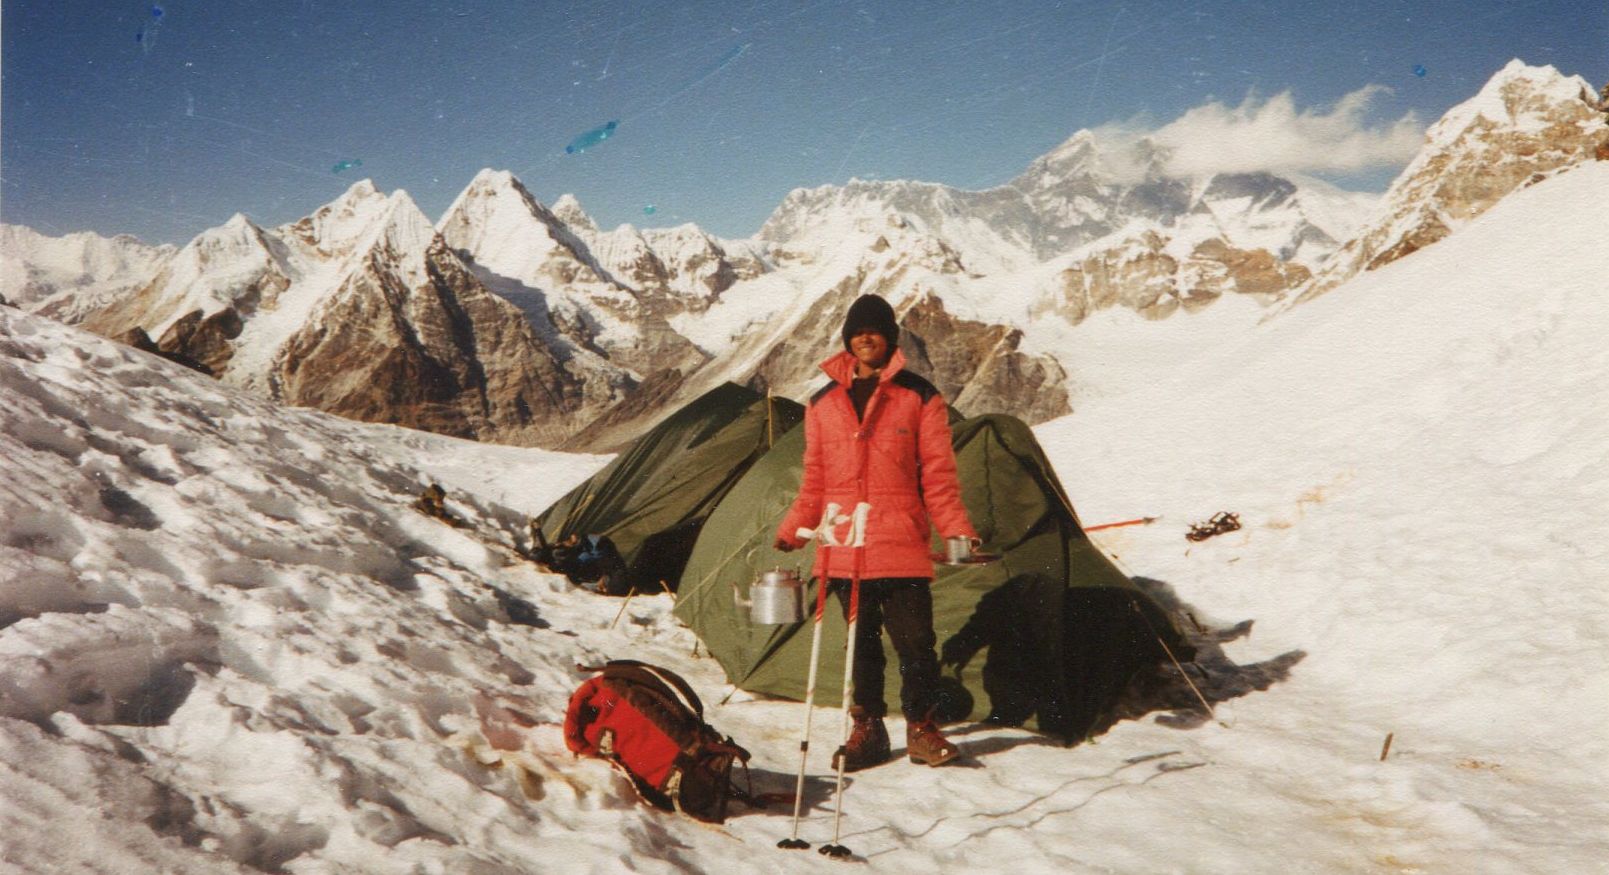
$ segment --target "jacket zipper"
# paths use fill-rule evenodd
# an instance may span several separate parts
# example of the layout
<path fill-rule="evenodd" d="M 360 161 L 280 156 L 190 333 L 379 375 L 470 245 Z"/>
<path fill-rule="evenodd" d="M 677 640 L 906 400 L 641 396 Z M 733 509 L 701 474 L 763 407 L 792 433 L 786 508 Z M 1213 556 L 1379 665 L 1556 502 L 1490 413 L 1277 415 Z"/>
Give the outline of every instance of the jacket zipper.
<path fill-rule="evenodd" d="M 855 435 L 857 447 L 858 465 L 858 501 L 865 502 L 869 496 L 869 443 L 874 416 L 880 405 L 884 381 L 880 378 L 867 402 L 865 413 L 858 423 Z"/>

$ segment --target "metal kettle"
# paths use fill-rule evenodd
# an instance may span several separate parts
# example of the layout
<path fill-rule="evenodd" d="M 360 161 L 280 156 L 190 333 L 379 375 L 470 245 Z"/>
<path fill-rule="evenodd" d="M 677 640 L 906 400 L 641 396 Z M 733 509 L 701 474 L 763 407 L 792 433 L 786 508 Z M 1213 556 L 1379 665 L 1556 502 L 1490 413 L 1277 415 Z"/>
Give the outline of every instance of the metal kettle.
<path fill-rule="evenodd" d="M 734 583 L 733 600 L 739 610 L 747 610 L 750 623 L 761 625 L 781 625 L 799 623 L 805 619 L 804 607 L 805 585 L 797 571 L 778 567 L 763 574 L 751 584 L 749 598 L 744 599 Z"/>

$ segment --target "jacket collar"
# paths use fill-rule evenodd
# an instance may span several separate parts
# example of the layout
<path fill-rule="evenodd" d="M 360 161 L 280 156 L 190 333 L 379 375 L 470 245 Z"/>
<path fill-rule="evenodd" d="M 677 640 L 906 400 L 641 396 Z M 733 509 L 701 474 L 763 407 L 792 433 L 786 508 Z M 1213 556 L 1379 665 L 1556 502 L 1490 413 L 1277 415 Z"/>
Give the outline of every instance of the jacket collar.
<path fill-rule="evenodd" d="M 837 383 L 847 387 L 851 384 L 854 378 L 857 359 L 849 351 L 842 351 L 820 363 L 821 370 Z M 879 383 L 887 382 L 906 365 L 906 360 L 901 349 L 896 347 L 887 365 L 880 371 Z"/>

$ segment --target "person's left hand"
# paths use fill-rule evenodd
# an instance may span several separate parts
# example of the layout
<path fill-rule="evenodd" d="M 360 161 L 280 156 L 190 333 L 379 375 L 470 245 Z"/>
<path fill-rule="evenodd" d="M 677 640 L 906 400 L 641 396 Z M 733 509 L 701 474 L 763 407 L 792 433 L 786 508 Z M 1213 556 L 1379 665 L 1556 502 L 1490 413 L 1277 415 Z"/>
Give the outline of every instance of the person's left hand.
<path fill-rule="evenodd" d="M 959 636 L 954 636 L 944 642 L 940 651 L 939 660 L 942 667 L 954 669 L 958 673 L 964 668 L 976 651 L 966 646 Z"/>

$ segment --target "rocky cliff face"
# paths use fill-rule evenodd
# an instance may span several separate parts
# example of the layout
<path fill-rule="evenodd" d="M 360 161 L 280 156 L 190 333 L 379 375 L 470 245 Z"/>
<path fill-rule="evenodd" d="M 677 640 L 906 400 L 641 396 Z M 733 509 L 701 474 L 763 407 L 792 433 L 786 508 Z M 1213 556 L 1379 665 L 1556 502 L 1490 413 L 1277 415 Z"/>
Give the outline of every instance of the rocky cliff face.
<path fill-rule="evenodd" d="M 1474 98 L 1452 109 L 1428 130 L 1423 150 L 1389 188 L 1376 215 L 1323 265 L 1295 298 L 1296 304 L 1320 296 L 1361 272 L 1376 269 L 1438 241 L 1473 220 L 1513 190 L 1589 159 L 1609 142 L 1609 122 L 1585 79 L 1564 76 L 1552 67 L 1529 67 L 1516 59 L 1493 77 Z"/>
<path fill-rule="evenodd" d="M 1066 373 L 1052 357 L 1022 353 L 1023 330 L 959 318 L 947 311 L 941 298 L 930 293 L 909 302 L 900 313 L 901 345 L 916 372 L 927 376 L 954 406 L 967 415 L 1003 411 L 1029 422 L 1042 422 L 1071 412 L 1066 386 Z"/>
<path fill-rule="evenodd" d="M 91 314 L 83 324 L 92 331 L 124 339 L 154 338 L 155 350 L 285 403 L 315 407 L 357 419 L 393 423 L 462 437 L 530 445 L 551 445 L 565 438 L 584 399 L 581 383 L 565 372 L 517 307 L 489 292 L 441 239 L 405 193 L 384 196 L 365 181 L 305 219 L 273 230 L 258 228 L 242 215 L 200 236 L 171 259 L 140 290 Z"/>
<path fill-rule="evenodd" d="M 1005 412 L 1036 422 L 1069 412 L 1061 367 L 1050 356 L 1029 356 L 1020 351 L 1022 332 L 1019 328 L 952 314 L 938 290 L 968 279 L 966 269 L 955 250 L 942 241 L 889 229 L 866 244 L 863 258 L 799 313 L 789 313 L 786 331 L 752 367 L 731 374 L 734 381 L 801 399 L 824 381 L 818 363 L 842 348 L 841 327 L 851 303 L 862 294 L 876 294 L 890 301 L 901 319 L 901 345 L 913 370 L 930 379 L 952 404 L 968 413 Z"/>
<path fill-rule="evenodd" d="M 538 328 L 552 327 L 547 337 L 570 358 L 579 358 L 576 366 L 614 385 L 632 384 L 659 370 L 694 369 L 706 359 L 696 346 L 669 326 L 667 317 L 675 311 L 662 291 L 671 271 L 651 250 L 614 265 L 655 281 L 638 287 L 623 281 L 596 256 L 585 237 L 597 235 L 577 203 L 566 204 L 566 211 L 580 226 L 574 229 L 537 201 L 510 173 L 482 171 L 451 207 L 439 225 L 443 238 L 502 296 L 522 305 Z"/>
<path fill-rule="evenodd" d="M 586 403 L 578 385 L 540 343 L 518 309 L 490 293 L 437 238 L 423 254 L 423 276 L 410 276 L 396 261 L 411 256 L 382 245 L 366 255 L 364 269 L 353 272 L 302 327 L 289 336 L 271 363 L 270 380 L 282 400 L 362 420 L 387 422 L 449 435 L 511 444 L 551 446 L 568 436 L 567 417 Z"/>
<path fill-rule="evenodd" d="M 294 268 L 288 263 L 283 246 L 276 247 L 267 234 L 239 213 L 224 225 L 204 232 L 170 259 L 137 293 L 117 299 L 84 317 L 83 328 L 117 339 L 137 330 L 156 340 L 158 349 L 196 361 L 206 361 L 208 373 L 222 374 L 233 357 L 240 326 L 261 309 L 273 311 L 279 295 L 291 285 Z M 233 336 L 219 338 L 222 326 L 232 327 Z"/>
<path fill-rule="evenodd" d="M 1202 308 L 1226 294 L 1250 295 L 1263 303 L 1271 303 L 1312 276 L 1300 262 L 1282 260 L 1266 249 L 1244 249 L 1230 245 L 1219 235 L 1192 243 L 1149 229 L 1138 236 L 1097 247 L 1072 259 L 1059 273 L 1059 283 L 1036 301 L 1032 310 L 1036 316 L 1056 314 L 1074 325 L 1099 310 L 1121 305 L 1148 319 L 1163 319 L 1182 309 L 1188 311 Z"/>
<path fill-rule="evenodd" d="M 643 293 L 643 301 L 666 319 L 703 312 L 736 282 L 755 278 L 769 270 L 761 250 L 746 241 L 726 242 L 715 239 L 690 223 L 667 229 L 637 229 L 627 224 L 607 233 L 590 230 L 580 230 L 579 235 L 616 278 Z"/>

